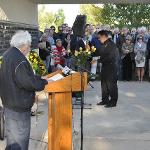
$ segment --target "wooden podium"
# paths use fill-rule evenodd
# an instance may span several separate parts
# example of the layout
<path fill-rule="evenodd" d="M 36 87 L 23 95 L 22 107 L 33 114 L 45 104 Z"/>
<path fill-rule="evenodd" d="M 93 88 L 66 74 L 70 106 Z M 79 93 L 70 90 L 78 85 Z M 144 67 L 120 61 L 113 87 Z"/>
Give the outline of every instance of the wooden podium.
<path fill-rule="evenodd" d="M 45 87 L 45 91 L 49 93 L 48 108 L 48 150 L 72 150 L 72 92 L 82 91 L 86 89 L 87 87 L 87 73 L 83 73 L 82 77 L 81 74 L 77 72 L 62 79 L 58 81 L 52 82 L 51 82 Z M 57 71 L 53 73 L 48 75 L 48 77 L 51 77 L 57 74 L 57 73 L 61 73 L 61 71 Z"/>

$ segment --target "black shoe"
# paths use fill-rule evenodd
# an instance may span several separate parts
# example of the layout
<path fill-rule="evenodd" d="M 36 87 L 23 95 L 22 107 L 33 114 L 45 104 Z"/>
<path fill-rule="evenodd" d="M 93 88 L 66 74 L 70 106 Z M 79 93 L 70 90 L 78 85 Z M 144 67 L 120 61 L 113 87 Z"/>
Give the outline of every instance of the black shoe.
<path fill-rule="evenodd" d="M 35 111 L 33 112 L 32 110 L 31 115 L 32 116 L 36 116 L 36 112 Z"/>
<path fill-rule="evenodd" d="M 96 104 L 98 105 L 107 105 L 109 103 L 102 101 L 98 103 Z"/>
<path fill-rule="evenodd" d="M 104 107 L 107 108 L 117 107 L 116 106 L 116 104 L 108 104 Z"/>

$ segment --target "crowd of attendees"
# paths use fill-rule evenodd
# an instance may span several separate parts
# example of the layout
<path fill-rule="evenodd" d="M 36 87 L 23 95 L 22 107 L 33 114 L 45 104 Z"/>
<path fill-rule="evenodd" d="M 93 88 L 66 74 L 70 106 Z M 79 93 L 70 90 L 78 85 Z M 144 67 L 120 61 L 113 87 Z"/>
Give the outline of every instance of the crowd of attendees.
<path fill-rule="evenodd" d="M 39 43 L 39 54 L 42 60 L 45 62 L 47 70 L 50 72 L 55 71 L 57 65 L 59 64 L 63 66 L 70 66 L 71 62 L 71 58 L 70 53 L 67 52 L 71 49 L 74 50 L 75 50 L 76 46 L 74 42 L 76 40 L 72 33 L 73 33 L 71 27 L 70 28 L 67 24 L 63 24 L 63 25 L 58 27 L 58 32 L 56 32 L 56 28 L 53 26 L 49 27 L 51 28 L 46 28 L 44 31 L 44 33 L 40 32 Z M 71 45 L 73 47 L 70 47 L 70 43 Z M 74 37 L 74 41 L 73 39 Z"/>
<path fill-rule="evenodd" d="M 129 81 L 132 80 L 132 72 L 137 73 L 136 75 L 137 75 L 139 81 L 142 81 L 145 73 L 146 71 L 149 72 L 148 66 L 149 62 L 150 48 L 150 34 L 146 27 L 140 27 L 138 28 L 132 28 L 130 31 L 128 28 L 124 28 L 121 30 L 120 30 L 117 28 L 114 29 L 112 33 L 113 33 L 112 39 L 116 44 L 117 47 L 119 51 L 118 64 L 118 70 L 119 68 L 118 76 L 120 80 L 125 80 Z"/>
<path fill-rule="evenodd" d="M 96 47 L 96 49 L 100 49 L 101 45 L 100 40 L 99 42 L 98 32 L 102 30 L 107 30 L 110 38 L 116 44 L 118 51 L 118 55 L 116 55 L 116 61 L 118 68 L 118 80 L 128 81 L 133 80 L 133 75 L 134 73 L 139 81 L 143 81 L 144 74 L 149 72 L 149 68 L 150 46 L 150 31 L 146 27 L 142 27 L 129 29 L 125 27 L 121 29 L 117 28 L 112 28 L 108 25 L 97 25 L 87 24 L 85 30 L 85 35 L 81 37 L 76 37 L 73 33 L 72 28 L 65 23 L 58 27 L 58 30 L 54 26 L 44 29 L 44 33 L 40 32 L 39 37 L 39 54 L 41 58 L 45 63 L 48 71 L 50 72 L 55 71 L 57 63 L 63 66 L 68 65 L 66 66 L 71 67 L 72 63 L 72 58 L 69 52 L 67 51 L 71 51 L 72 55 L 80 46 L 84 49 L 87 42 Z M 90 65 L 91 69 L 90 71 L 94 74 L 96 74 L 96 70 L 98 65 L 98 61 L 93 61 Z M 93 60 L 98 56 L 98 50 L 93 55 Z"/>

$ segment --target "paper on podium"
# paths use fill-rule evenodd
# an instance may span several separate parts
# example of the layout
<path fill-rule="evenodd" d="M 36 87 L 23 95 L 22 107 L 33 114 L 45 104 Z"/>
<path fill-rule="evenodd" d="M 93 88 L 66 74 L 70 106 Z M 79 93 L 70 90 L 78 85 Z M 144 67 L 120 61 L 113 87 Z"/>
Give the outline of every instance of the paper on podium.
<path fill-rule="evenodd" d="M 48 78 L 48 82 L 57 81 L 64 78 L 64 76 L 62 76 L 62 75 L 58 73 L 59 74 L 57 74 L 50 78 Z"/>

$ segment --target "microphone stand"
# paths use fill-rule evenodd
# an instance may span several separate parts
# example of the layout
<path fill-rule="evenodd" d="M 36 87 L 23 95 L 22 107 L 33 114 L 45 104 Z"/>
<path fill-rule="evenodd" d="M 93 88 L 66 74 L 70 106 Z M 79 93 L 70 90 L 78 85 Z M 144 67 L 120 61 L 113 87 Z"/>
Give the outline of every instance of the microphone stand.
<path fill-rule="evenodd" d="M 81 78 L 81 115 L 80 113 L 81 117 L 80 115 L 81 121 L 81 134 L 80 132 L 81 136 L 81 145 L 80 149 L 83 150 L 83 137 L 84 139 L 83 134 L 83 116 L 84 102 L 84 94 L 83 83 L 82 78 L 83 80 L 83 74 L 82 70 L 80 70 Z"/>
<path fill-rule="evenodd" d="M 93 109 L 90 107 L 91 108 L 86 108 L 84 107 L 85 105 L 92 106 L 92 104 L 88 104 L 84 103 L 84 87 L 83 83 L 84 85 L 83 80 L 84 75 L 83 72 L 86 72 L 91 75 L 93 74 L 88 70 L 79 65 L 77 66 L 81 76 L 81 100 L 79 104 L 73 104 L 76 105 L 80 105 L 80 108 L 73 108 L 76 109 L 80 109 L 81 114 L 80 112 L 81 127 L 81 132 L 80 130 L 81 137 L 81 141 L 80 150 L 83 150 L 83 141 L 84 139 L 83 126 L 84 125 L 83 120 L 84 109 Z M 75 61 L 79 61 L 77 59 L 72 57 L 72 59 L 77 60 Z M 94 88 L 90 83 L 88 84 L 93 88 Z M 75 67 L 77 65 L 73 63 Z"/>
<path fill-rule="evenodd" d="M 81 75 L 81 80 L 83 77 L 83 72 L 86 72 L 91 75 L 93 74 L 88 70 L 79 65 L 77 65 L 74 63 L 72 64 L 76 67 L 78 67 L 78 71 L 79 71 Z M 85 106 L 91 106 L 92 104 L 83 103 L 83 108 L 84 109 L 91 109 L 93 108 L 88 108 L 84 107 Z M 81 105 L 81 103 L 77 103 L 77 99 L 76 98 L 76 103 L 73 105 Z M 88 84 L 93 88 L 94 88 L 89 81 Z M 72 57 L 73 60 L 78 61 L 76 58 Z M 82 93 L 81 95 L 81 101 L 82 99 Z M 74 108 L 77 109 L 79 108 Z M 81 82 L 82 84 L 82 81 Z"/>
<path fill-rule="evenodd" d="M 85 71 L 90 74 L 93 74 L 91 72 L 84 68 L 79 65 L 78 64 L 78 69 L 80 73 L 81 77 L 81 100 L 80 104 L 73 104 L 76 105 L 80 105 L 80 108 L 73 108 L 76 109 L 80 109 L 80 113 L 81 111 L 80 116 L 81 124 L 80 122 L 81 128 L 80 132 L 81 136 L 81 141 L 79 142 L 81 142 L 80 146 L 80 150 L 83 150 L 84 134 L 83 128 L 84 126 L 83 127 L 84 124 L 83 119 L 84 115 L 83 117 L 84 113 L 84 111 L 85 107 L 83 106 L 87 105 L 90 106 L 93 104 L 88 104 L 84 103 L 84 90 L 83 86 L 84 88 L 83 81 L 84 80 L 82 80 L 84 76 L 83 72 Z M 85 108 L 88 109 L 93 109 L 91 107 L 89 108 Z M 76 60 L 75 57 L 74 59 Z M 75 67 L 75 64 L 74 65 Z"/>
<path fill-rule="evenodd" d="M 84 71 L 91 75 L 93 75 L 93 73 L 92 73 L 88 70 L 80 66 L 77 66 L 80 68 Z M 94 87 L 90 82 L 89 80 L 88 83 L 92 89 L 93 87 L 94 89 Z"/>

